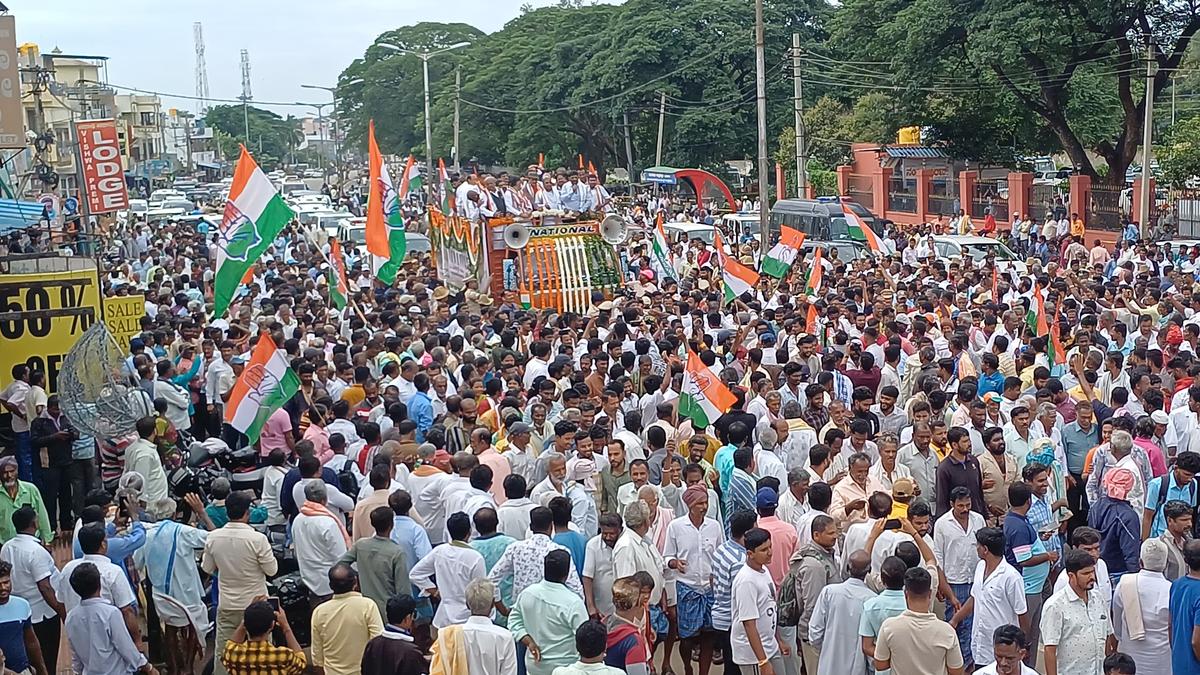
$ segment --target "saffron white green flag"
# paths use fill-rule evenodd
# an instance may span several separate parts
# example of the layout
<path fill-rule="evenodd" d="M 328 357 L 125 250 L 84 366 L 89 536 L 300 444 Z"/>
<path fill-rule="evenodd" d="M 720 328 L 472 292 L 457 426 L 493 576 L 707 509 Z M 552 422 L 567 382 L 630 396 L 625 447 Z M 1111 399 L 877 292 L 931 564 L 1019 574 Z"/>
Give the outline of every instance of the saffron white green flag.
<path fill-rule="evenodd" d="M 762 263 L 762 272 L 776 278 L 784 278 L 790 270 L 802 246 L 805 236 L 803 232 L 787 226 L 782 226 L 779 241 L 768 252 Z"/>
<path fill-rule="evenodd" d="M 234 385 L 226 408 L 225 421 L 238 431 L 247 435 L 250 443 L 254 443 L 258 440 L 267 419 L 293 397 L 300 387 L 299 377 L 290 366 L 286 352 L 278 348 L 268 334 L 262 333 L 249 362 Z"/>
<path fill-rule="evenodd" d="M 656 219 L 655 229 L 653 234 L 652 243 L 652 247 L 655 258 L 662 271 L 664 278 L 676 278 L 676 274 L 672 260 L 672 251 L 668 244 L 663 226 L 663 219 L 661 211 Z"/>
<path fill-rule="evenodd" d="M 368 134 L 369 166 L 369 188 L 365 237 L 368 252 L 371 257 L 371 267 L 375 277 L 388 287 L 392 285 L 406 254 L 407 245 L 404 221 L 401 213 L 399 196 L 392 182 L 389 171 L 375 140 L 373 120 L 369 120 Z"/>
<path fill-rule="evenodd" d="M 295 215 L 275 189 L 268 177 L 263 173 L 244 146 L 242 146 L 220 228 L 216 251 L 214 286 L 214 318 L 222 317 L 226 312 L 238 288 L 250 267 L 263 255 L 282 230 Z"/>
<path fill-rule="evenodd" d="M 709 368 L 702 363 L 697 355 L 689 347 L 678 411 L 680 416 L 691 419 L 696 427 L 705 428 L 712 424 L 719 416 L 731 408 L 736 401 L 736 397 L 714 374 Z"/>
<path fill-rule="evenodd" d="M 731 302 L 745 293 L 752 290 L 759 280 L 759 274 L 753 270 L 732 257 L 727 256 L 723 262 L 724 297 L 726 302 Z"/>

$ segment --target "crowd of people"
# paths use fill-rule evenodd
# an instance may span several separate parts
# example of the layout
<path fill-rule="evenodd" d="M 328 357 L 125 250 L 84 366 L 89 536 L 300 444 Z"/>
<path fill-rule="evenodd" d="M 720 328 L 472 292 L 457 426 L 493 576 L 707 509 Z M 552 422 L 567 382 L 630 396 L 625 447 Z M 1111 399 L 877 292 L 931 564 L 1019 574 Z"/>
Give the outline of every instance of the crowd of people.
<path fill-rule="evenodd" d="M 1192 539 L 1200 482 L 1200 297 L 1194 255 L 1141 241 L 1060 262 L 1035 260 L 1021 277 L 909 253 L 919 242 L 889 228 L 890 254 L 845 261 L 830 253 L 818 287 L 803 256 L 781 281 L 766 276 L 740 297 L 724 297 L 720 261 L 729 254 L 756 262 L 753 248 L 717 252 L 701 241 L 677 242 L 671 270 L 652 262 L 645 239 L 622 245 L 625 289 L 613 298 L 597 294 L 584 315 L 526 308 L 473 283 L 455 292 L 440 282 L 427 254 L 408 257 L 394 287 L 380 286 L 350 250 L 351 305 L 338 311 L 330 300 L 323 253 L 297 226 L 284 230 L 225 316 L 211 316 L 213 236 L 173 222 L 151 228 L 135 221 L 122 233 L 125 258 L 104 272 L 106 295 L 145 295 L 145 317 L 120 373 L 152 406 L 129 439 L 92 438 L 74 429 L 41 372 L 18 365 L 0 395 L 13 435 L 0 468 L 0 649 L 13 672 L 112 674 L 195 673 L 208 653 L 217 675 L 317 672 L 331 675 L 697 673 L 844 675 L 934 673 L 1063 674 L 1200 673 L 1200 542 Z M 285 350 L 300 390 L 268 417 L 252 447 L 260 478 L 248 485 L 235 475 L 180 481 L 198 447 L 241 449 L 247 439 L 223 421 L 231 392 L 263 335 Z M 493 177 L 470 177 L 459 185 L 471 209 L 494 208 Z M 728 392 L 716 416 L 697 411 L 696 398 Z"/>

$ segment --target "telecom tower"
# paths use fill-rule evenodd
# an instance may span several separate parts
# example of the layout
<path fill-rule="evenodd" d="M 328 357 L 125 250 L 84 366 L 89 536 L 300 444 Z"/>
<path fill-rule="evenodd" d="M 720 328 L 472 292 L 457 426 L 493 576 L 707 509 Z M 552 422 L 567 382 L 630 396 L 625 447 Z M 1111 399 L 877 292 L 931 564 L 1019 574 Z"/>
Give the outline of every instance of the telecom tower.
<path fill-rule="evenodd" d="M 202 115 L 207 111 L 209 94 L 209 90 L 205 58 L 205 48 L 201 23 L 196 21 L 193 25 L 195 57 L 195 95 L 198 100 L 198 114 Z"/>
<path fill-rule="evenodd" d="M 245 101 L 252 100 L 251 83 L 251 70 L 249 54 L 247 49 L 240 50 L 240 56 L 242 79 L 242 94 L 241 98 Z"/>
<path fill-rule="evenodd" d="M 246 145 L 250 145 L 250 135 L 248 117 L 248 103 L 252 98 L 249 54 L 247 48 L 240 50 L 240 57 L 242 80 L 242 93 L 240 97 L 243 104 L 245 140 L 244 141 Z"/>

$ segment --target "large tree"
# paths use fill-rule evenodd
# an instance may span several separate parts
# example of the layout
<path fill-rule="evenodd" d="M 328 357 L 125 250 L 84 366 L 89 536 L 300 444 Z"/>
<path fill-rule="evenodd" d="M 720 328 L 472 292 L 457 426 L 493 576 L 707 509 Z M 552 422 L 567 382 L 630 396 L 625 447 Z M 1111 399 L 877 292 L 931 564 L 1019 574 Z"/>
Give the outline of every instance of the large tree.
<path fill-rule="evenodd" d="M 236 159 L 239 153 L 238 144 L 244 144 L 260 165 L 269 170 L 285 160 L 298 144 L 299 121 L 290 117 L 284 118 L 272 112 L 252 106 L 245 108 L 237 104 L 212 106 L 205 115 L 205 123 L 216 130 L 222 155 L 230 159 Z"/>
<path fill-rule="evenodd" d="M 494 34 L 469 38 L 473 46 L 442 55 L 440 71 L 431 60 L 435 153 L 448 157 L 452 136 L 454 66 L 462 66 L 461 141 L 462 158 L 522 167 L 544 152 L 547 166 L 574 166 L 580 154 L 600 168 L 625 165 L 625 115 L 637 169 L 654 164 L 661 93 L 667 94 L 663 163 L 698 167 L 755 155 L 753 12 L 742 0 L 630 0 L 622 5 L 566 3 L 527 11 Z M 416 60 L 403 66 L 374 45 L 342 74 L 344 107 L 359 134 L 368 117 L 374 117 L 383 150 L 402 153 L 424 146 L 419 112 L 421 92 Z M 785 49 L 794 30 L 808 41 L 821 38 L 826 4 L 814 0 L 784 4 L 767 3 L 770 124 L 774 132 L 790 122 L 791 82 L 784 64 Z M 378 40 L 395 42 L 395 35 L 437 27 L 444 32 L 461 25 L 421 24 L 384 34 Z"/>
<path fill-rule="evenodd" d="M 846 0 L 834 19 L 835 43 L 853 64 L 829 62 L 817 67 L 830 79 L 861 72 L 857 85 L 889 90 L 913 117 L 914 123 L 926 124 L 959 155 L 1001 156 L 1011 138 L 1010 155 L 1060 149 L 1067 153 L 1078 170 L 1094 178 L 1120 182 L 1139 150 L 1147 95 L 1143 82 L 1147 54 L 1157 66 L 1150 95 L 1162 94 L 1200 24 L 1200 3 L 1180 0 L 1089 0 L 1048 2 L 1036 0 Z M 1109 169 L 1102 173 L 1090 153 L 1100 156 Z"/>

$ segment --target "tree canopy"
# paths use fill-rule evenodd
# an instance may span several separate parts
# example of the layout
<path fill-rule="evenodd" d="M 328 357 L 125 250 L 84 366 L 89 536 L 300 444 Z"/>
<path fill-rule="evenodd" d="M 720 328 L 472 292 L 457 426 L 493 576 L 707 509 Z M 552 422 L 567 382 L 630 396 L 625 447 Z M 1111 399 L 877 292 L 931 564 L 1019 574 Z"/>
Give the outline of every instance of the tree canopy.
<path fill-rule="evenodd" d="M 271 169 L 287 157 L 298 145 L 299 122 L 292 117 L 285 118 L 266 110 L 249 105 L 244 112 L 242 104 L 212 106 L 205 115 L 205 123 L 214 128 L 222 154 L 228 159 L 235 159 L 239 156 L 238 145 L 243 144 L 253 153 L 257 162 L 265 168 Z M 249 136 L 245 133 L 248 120 Z"/>
<path fill-rule="evenodd" d="M 1143 123 L 1146 55 L 1155 62 L 1154 96 L 1167 90 L 1200 23 L 1200 6 L 1175 0 L 1118 3 L 1102 0 L 1051 4 L 1030 0 L 846 0 L 839 4 L 804 0 L 765 4 L 769 126 L 773 154 L 789 156 L 779 134 L 792 124 L 791 33 L 802 35 L 805 115 L 811 158 L 830 167 L 845 159 L 851 141 L 889 142 L 901 126 L 922 126 L 925 138 L 957 158 L 1015 166 L 1024 157 L 1064 152 L 1082 174 L 1118 182 L 1137 155 Z M 434 157 L 451 157 L 455 69 L 461 74 L 461 159 L 520 167 L 544 152 L 547 166 L 573 166 L 579 154 L 600 168 L 626 165 L 625 134 L 629 133 L 635 169 L 656 164 L 659 107 L 666 109 L 662 164 L 710 167 L 755 156 L 753 12 L 742 0 L 632 0 L 616 6 L 561 0 L 557 5 L 524 11 L 497 33 L 486 34 L 466 24 L 423 23 L 387 31 L 341 74 L 339 92 L 353 143 L 362 144 L 368 119 L 375 119 L 377 137 L 384 152 L 425 154 L 421 60 L 379 46 L 385 42 L 421 52 L 464 42 L 471 45 L 429 59 Z"/>

